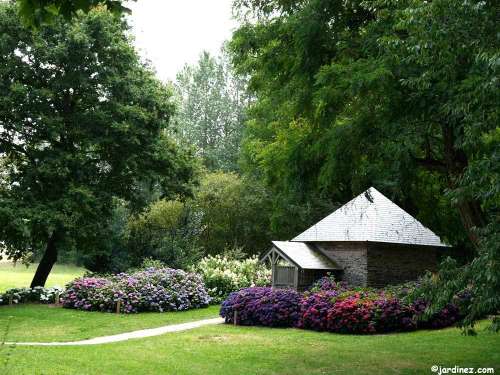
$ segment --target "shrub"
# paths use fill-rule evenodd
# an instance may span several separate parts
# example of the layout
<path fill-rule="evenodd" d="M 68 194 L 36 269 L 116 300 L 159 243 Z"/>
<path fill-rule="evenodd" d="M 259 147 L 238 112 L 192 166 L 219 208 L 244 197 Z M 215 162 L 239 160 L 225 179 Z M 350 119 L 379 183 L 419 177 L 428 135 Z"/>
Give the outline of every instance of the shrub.
<path fill-rule="evenodd" d="M 349 290 L 346 282 L 342 281 L 336 281 L 334 276 L 329 274 L 329 275 L 323 277 L 318 280 L 311 286 L 310 290 L 311 292 L 330 291 L 334 291 L 338 293 L 344 292 Z"/>
<path fill-rule="evenodd" d="M 28 303 L 28 302 L 45 303 L 54 303 L 57 294 L 62 294 L 63 288 L 57 286 L 53 287 L 47 288 L 42 287 L 26 288 L 16 288 L 10 289 L 0 295 L 0 305 L 4 305 L 8 304 L 11 299 L 13 304 Z"/>
<path fill-rule="evenodd" d="M 376 290 L 365 288 L 350 289 L 345 284 L 336 282 L 329 276 L 318 281 L 311 290 L 301 295 L 291 290 L 275 290 L 268 288 L 249 288 L 231 294 L 221 307 L 221 314 L 227 322 L 233 322 L 234 311 L 238 312 L 238 324 L 247 325 L 285 326 L 314 330 L 356 334 L 379 333 L 414 330 L 418 328 L 439 328 L 452 325 L 460 318 L 456 300 L 426 319 L 427 303 L 421 299 L 411 301 L 407 296 L 418 287 L 418 283 L 408 283 L 401 286 L 390 287 L 385 290 Z"/>
<path fill-rule="evenodd" d="M 279 327 L 290 327 L 296 325 L 299 315 L 299 305 L 301 296 L 298 292 L 288 289 L 274 289 L 267 287 L 254 287 L 240 290 L 240 291 L 231 293 L 228 298 L 224 301 L 221 307 L 220 315 L 225 319 L 226 323 L 233 323 L 235 310 L 237 313 L 237 324 L 244 325 L 257 325 Z"/>
<path fill-rule="evenodd" d="M 367 296 L 360 293 L 356 293 L 352 295 L 348 295 L 342 298 L 336 299 L 332 307 L 328 311 L 326 322 L 327 329 L 332 332 L 347 333 L 376 333 L 376 327 L 374 319 L 375 315 L 375 310 L 374 301 Z"/>
<path fill-rule="evenodd" d="M 209 304 L 210 299 L 200 276 L 180 270 L 165 268 L 150 268 L 129 274 L 123 273 L 105 278 L 85 277 L 77 279 L 70 283 L 62 297 L 64 307 L 91 311 L 91 310 L 112 312 L 116 310 L 117 303 L 121 300 L 121 311 L 125 313 L 132 313 L 144 311 L 157 311 L 161 312 L 168 311 L 185 310 L 194 308 L 205 307 Z"/>
<path fill-rule="evenodd" d="M 427 314 L 427 310 L 429 303 L 421 298 L 413 302 L 412 305 L 415 310 L 418 328 L 434 329 L 446 327 L 452 325 L 458 321 L 461 317 L 459 309 L 457 305 L 452 303 L 447 304 L 441 309 L 431 314 Z"/>
<path fill-rule="evenodd" d="M 296 327 L 321 331 L 327 330 L 327 320 L 328 312 L 333 306 L 334 298 L 338 296 L 337 291 L 320 291 L 315 293 L 307 294 L 300 300 L 300 310 L 299 319 Z"/>
<path fill-rule="evenodd" d="M 409 331 L 417 328 L 417 319 L 415 306 L 411 304 L 406 304 L 400 299 L 393 297 L 387 298 L 383 293 L 381 297 L 374 302 L 375 314 L 374 318 L 376 330 L 378 332 Z"/>
<path fill-rule="evenodd" d="M 201 274 L 208 290 L 208 292 L 214 303 L 219 303 L 228 297 L 229 293 L 245 288 L 260 286 L 268 286 L 270 283 L 271 272 L 265 265 L 260 263 L 257 257 L 253 257 L 242 260 L 236 260 L 218 255 L 205 257 L 192 268 L 192 271 Z"/>

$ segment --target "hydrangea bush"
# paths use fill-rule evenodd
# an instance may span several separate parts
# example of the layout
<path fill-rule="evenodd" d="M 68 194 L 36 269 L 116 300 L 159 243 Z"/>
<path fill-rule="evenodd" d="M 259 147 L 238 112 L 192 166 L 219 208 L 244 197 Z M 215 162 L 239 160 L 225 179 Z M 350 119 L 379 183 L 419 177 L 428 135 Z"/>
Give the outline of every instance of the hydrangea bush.
<path fill-rule="evenodd" d="M 145 311 L 155 311 L 159 312 L 183 310 L 205 307 L 210 303 L 210 298 L 206 290 L 202 279 L 199 275 L 181 270 L 166 268 L 149 268 L 133 273 L 123 273 L 107 277 L 85 277 L 77 279 L 67 285 L 67 289 L 62 296 L 63 307 L 94 311 L 115 312 L 120 300 L 120 311 L 126 313 L 133 313 Z"/>
<path fill-rule="evenodd" d="M 214 303 L 219 303 L 228 297 L 231 292 L 237 291 L 243 288 L 267 286 L 270 285 L 271 275 L 271 271 L 263 264 L 259 262 L 257 257 L 253 257 L 242 260 L 236 260 L 218 255 L 216 256 L 208 256 L 204 258 L 193 267 L 192 271 L 198 273 L 202 276 L 211 298 Z"/>
<path fill-rule="evenodd" d="M 46 288 L 43 287 L 25 288 L 16 288 L 10 289 L 0 295 L 0 305 L 5 305 L 10 303 L 11 300 L 13 304 L 27 303 L 31 302 L 36 303 L 42 303 L 46 304 L 51 303 L 55 303 L 56 296 L 62 294 L 63 288 L 57 286 Z"/>
<path fill-rule="evenodd" d="M 233 293 L 222 303 L 220 315 L 229 323 L 234 321 L 234 311 L 238 312 L 238 324 L 249 325 L 284 326 L 323 331 L 354 334 L 365 334 L 407 331 L 423 328 L 442 328 L 453 324 L 461 317 L 456 303 L 451 303 L 441 310 L 425 318 L 427 303 L 421 299 L 411 301 L 407 296 L 411 294 L 413 289 L 418 287 L 418 283 L 378 290 L 366 288 L 348 288 L 346 284 L 335 282 L 330 276 L 316 282 L 311 289 L 302 295 L 292 290 L 284 290 L 268 288 L 249 288 Z"/>
<path fill-rule="evenodd" d="M 296 325 L 299 315 L 300 294 L 294 290 L 284 289 L 274 289 L 267 287 L 252 287 L 231 293 L 221 306 L 221 316 L 225 318 L 226 323 L 233 323 L 236 315 L 237 324 L 243 325 L 282 326 L 287 327 Z"/>

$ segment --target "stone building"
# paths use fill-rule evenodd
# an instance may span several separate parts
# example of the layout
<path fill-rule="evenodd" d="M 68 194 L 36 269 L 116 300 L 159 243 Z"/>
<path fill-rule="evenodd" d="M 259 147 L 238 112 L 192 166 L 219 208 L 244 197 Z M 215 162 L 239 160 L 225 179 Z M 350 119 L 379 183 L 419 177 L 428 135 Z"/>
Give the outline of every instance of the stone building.
<path fill-rule="evenodd" d="M 372 187 L 355 198 L 290 241 L 274 241 L 272 247 L 260 260 L 270 262 L 273 271 L 272 282 L 273 287 L 291 287 L 302 290 L 326 273 L 332 273 L 339 279 L 347 281 L 350 285 L 361 286 L 380 287 L 391 284 L 398 284 L 416 279 L 427 271 L 436 271 L 438 253 L 445 245 L 437 235 Z"/>

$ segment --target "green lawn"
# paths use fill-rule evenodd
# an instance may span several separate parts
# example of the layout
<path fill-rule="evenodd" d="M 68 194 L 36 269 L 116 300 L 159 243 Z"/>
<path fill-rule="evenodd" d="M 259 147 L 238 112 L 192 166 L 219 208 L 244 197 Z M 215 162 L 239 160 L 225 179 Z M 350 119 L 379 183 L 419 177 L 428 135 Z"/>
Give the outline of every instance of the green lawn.
<path fill-rule="evenodd" d="M 341 335 L 291 329 L 273 329 L 257 327 L 236 327 L 229 325 L 209 326 L 189 331 L 111 344 L 79 347 L 28 347 L 0 345 L 0 375 L 40 374 L 103 374 L 198 374 L 202 375 L 223 374 L 284 374 L 289 375 L 320 374 L 432 374 L 429 367 L 436 365 L 447 367 L 494 367 L 496 372 L 500 371 L 500 335 L 484 331 L 487 322 L 482 322 L 478 328 L 479 334 L 475 337 L 466 337 L 457 329 L 368 336 Z M 214 317 L 218 315 L 218 306 L 184 312 L 135 314 L 129 315 L 78 311 L 43 305 L 0 306 L 0 343 L 4 341 L 70 341 Z M 0 265 L 0 288 L 28 285 L 33 270 L 19 266 L 14 269 L 5 263 Z M 62 285 L 84 271 L 76 267 L 57 266 L 49 283 Z"/>
<path fill-rule="evenodd" d="M 22 347 L 6 346 L 0 347 L 0 374 L 38 374 L 121 374 L 198 374 L 202 375 L 221 374 L 287 374 L 292 375 L 315 374 L 431 374 L 431 365 L 475 367 L 494 367 L 496 372 L 500 371 L 500 335 L 482 331 L 475 337 L 462 336 L 458 329 L 450 329 L 386 335 L 364 336 L 342 335 L 290 329 L 274 329 L 255 327 L 235 327 L 230 325 L 206 326 L 189 331 L 111 344 L 81 347 Z M 25 337 L 38 338 L 44 335 L 35 332 L 41 328 L 35 321 L 31 333 L 9 333 Z M 69 320 L 62 320 L 61 327 L 66 323 L 70 328 L 75 324 Z M 24 310 L 13 310 L 11 314 L 17 318 Z M 137 315 L 147 320 L 149 315 Z M 21 327 L 14 323 L 11 328 Z M 63 310 L 57 310 L 57 314 L 62 314 Z M 484 321 L 479 328 L 484 328 Z"/>
<path fill-rule="evenodd" d="M 37 264 L 32 264 L 28 267 L 22 264 L 18 264 L 14 266 L 12 262 L 0 262 L 0 292 L 4 291 L 10 288 L 19 287 L 29 287 L 33 276 L 37 266 Z M 71 265 L 60 265 L 58 264 L 54 266 L 45 286 L 63 286 L 68 282 L 77 277 L 83 275 L 86 269 Z"/>
<path fill-rule="evenodd" d="M 4 337 L 3 341 L 34 341 L 38 342 L 51 341 L 70 341 L 108 335 L 178 323 L 217 317 L 219 310 L 219 306 L 211 306 L 207 308 L 179 312 L 157 313 L 121 314 L 94 312 L 88 312 L 44 305 L 26 304 L 27 305 L 0 306 L 0 337 Z"/>

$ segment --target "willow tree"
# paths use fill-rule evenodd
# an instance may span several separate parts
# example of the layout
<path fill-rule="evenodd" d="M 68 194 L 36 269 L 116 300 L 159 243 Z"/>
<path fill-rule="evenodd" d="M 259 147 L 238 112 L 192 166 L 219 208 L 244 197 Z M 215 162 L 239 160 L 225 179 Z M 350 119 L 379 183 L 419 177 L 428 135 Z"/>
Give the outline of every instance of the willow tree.
<path fill-rule="evenodd" d="M 127 35 L 127 26 L 122 20 L 103 9 L 95 9 L 86 14 L 79 14 L 69 23 L 60 18 L 35 30 L 24 27 L 19 20 L 15 6 L 2 4 L 0 8 L 0 160 L 0 241 L 8 257 L 15 260 L 25 257 L 30 252 L 43 254 L 30 286 L 43 286 L 61 250 L 75 248 L 79 251 L 95 251 L 107 234 L 107 224 L 112 212 L 114 198 L 134 199 L 138 186 L 145 181 L 156 182 L 171 192 L 178 192 L 190 177 L 189 160 L 179 157 L 176 145 L 163 136 L 173 109 L 169 92 L 140 61 Z"/>

